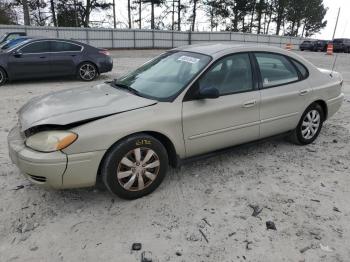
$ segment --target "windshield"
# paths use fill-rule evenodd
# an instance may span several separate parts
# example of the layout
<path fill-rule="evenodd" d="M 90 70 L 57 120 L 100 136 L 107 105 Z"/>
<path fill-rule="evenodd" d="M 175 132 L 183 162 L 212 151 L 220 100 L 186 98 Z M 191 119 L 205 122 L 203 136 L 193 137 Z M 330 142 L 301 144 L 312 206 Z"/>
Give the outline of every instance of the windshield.
<path fill-rule="evenodd" d="M 159 56 L 137 69 L 133 72 L 115 81 L 114 85 L 122 87 L 128 87 L 130 90 L 134 90 L 138 95 L 157 100 L 164 101 L 170 100 L 174 97 L 208 64 L 211 59 L 209 56 L 196 53 L 179 51 L 181 52 L 168 52 Z"/>
<path fill-rule="evenodd" d="M 0 36 L 0 42 L 1 42 L 6 38 L 7 34 L 6 33 Z"/>
<path fill-rule="evenodd" d="M 0 46 L 0 51 L 5 52 L 10 52 L 16 48 L 24 45 L 29 42 L 30 42 L 31 39 L 25 39 L 25 40 L 18 42 L 14 43 L 16 44 L 11 44 L 11 45 L 7 47 L 7 46 L 3 49 L 1 45 Z M 7 42 L 3 43 L 4 44 L 8 43 Z"/>
<path fill-rule="evenodd" d="M 16 46 L 21 43 L 29 39 L 25 38 L 16 38 L 18 39 L 8 40 L 4 42 L 5 43 L 0 44 L 0 48 L 1 50 L 5 50 Z"/>

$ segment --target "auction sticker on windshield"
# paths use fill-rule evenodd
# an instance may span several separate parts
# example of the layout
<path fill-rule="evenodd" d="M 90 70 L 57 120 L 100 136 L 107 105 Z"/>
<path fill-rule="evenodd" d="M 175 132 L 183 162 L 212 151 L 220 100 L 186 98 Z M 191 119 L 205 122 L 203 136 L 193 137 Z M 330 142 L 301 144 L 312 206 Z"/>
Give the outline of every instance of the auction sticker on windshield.
<path fill-rule="evenodd" d="M 200 59 L 188 56 L 182 56 L 178 58 L 178 61 L 181 61 L 193 64 L 197 63 Z"/>

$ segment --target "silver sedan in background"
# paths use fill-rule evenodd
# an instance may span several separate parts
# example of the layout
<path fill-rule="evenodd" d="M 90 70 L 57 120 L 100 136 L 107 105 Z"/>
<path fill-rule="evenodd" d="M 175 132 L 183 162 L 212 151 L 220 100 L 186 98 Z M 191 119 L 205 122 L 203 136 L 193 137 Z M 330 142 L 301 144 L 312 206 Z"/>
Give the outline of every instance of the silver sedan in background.
<path fill-rule="evenodd" d="M 30 180 L 39 185 L 57 188 L 91 187 L 100 179 L 111 192 L 123 198 L 130 199 L 141 197 L 154 191 L 161 184 L 169 165 L 177 166 L 185 159 L 205 154 L 236 145 L 284 133 L 288 134 L 294 143 L 305 145 L 313 142 L 320 133 L 323 122 L 337 112 L 343 101 L 342 86 L 343 80 L 339 73 L 317 68 L 296 54 L 278 48 L 263 46 L 249 46 L 222 44 L 208 44 L 174 49 L 160 55 L 129 74 L 117 80 L 95 86 L 61 91 L 35 98 L 20 109 L 18 125 L 11 130 L 8 140 L 11 159 Z"/>

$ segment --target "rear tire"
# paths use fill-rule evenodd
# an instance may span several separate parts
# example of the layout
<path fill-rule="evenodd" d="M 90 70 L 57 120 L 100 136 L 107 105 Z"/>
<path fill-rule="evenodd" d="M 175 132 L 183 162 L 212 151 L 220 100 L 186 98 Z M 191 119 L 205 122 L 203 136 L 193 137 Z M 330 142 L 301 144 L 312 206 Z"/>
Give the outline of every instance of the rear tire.
<path fill-rule="evenodd" d="M 5 70 L 0 67 L 0 86 L 4 85 L 6 83 L 7 79 L 7 75 L 5 71 Z"/>
<path fill-rule="evenodd" d="M 98 76 L 98 72 L 97 67 L 93 64 L 89 62 L 83 62 L 78 66 L 77 73 L 78 78 L 83 81 L 92 81 Z"/>
<path fill-rule="evenodd" d="M 324 113 L 320 105 L 316 103 L 313 103 L 305 110 L 295 130 L 294 129 L 289 139 L 294 143 L 300 145 L 306 145 L 312 143 L 318 136 L 322 128 L 324 120 Z"/>
<path fill-rule="evenodd" d="M 168 156 L 165 148 L 162 143 L 153 137 L 146 134 L 137 134 L 129 137 L 114 145 L 107 153 L 102 163 L 101 170 L 102 179 L 105 185 L 110 192 L 124 199 L 136 199 L 151 193 L 160 185 L 166 174 L 168 167 Z"/>

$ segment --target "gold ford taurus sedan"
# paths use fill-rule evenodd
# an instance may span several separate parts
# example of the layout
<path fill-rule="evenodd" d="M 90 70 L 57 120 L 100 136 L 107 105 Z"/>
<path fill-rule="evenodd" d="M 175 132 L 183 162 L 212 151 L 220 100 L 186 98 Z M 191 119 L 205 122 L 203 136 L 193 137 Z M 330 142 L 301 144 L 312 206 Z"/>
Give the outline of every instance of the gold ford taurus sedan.
<path fill-rule="evenodd" d="M 123 198 L 132 199 L 146 195 L 155 190 L 163 180 L 169 165 L 176 166 L 184 159 L 204 154 L 232 146 L 282 133 L 288 133 L 293 142 L 304 145 L 313 142 L 320 133 L 323 122 L 339 109 L 343 100 L 341 88 L 343 80 L 339 73 L 317 68 L 296 54 L 272 47 L 216 44 L 178 48 L 160 55 L 129 74 L 115 81 L 94 86 L 61 91 L 32 99 L 19 110 L 19 124 L 9 132 L 8 139 L 10 158 L 33 183 L 54 188 L 69 188 L 93 186 L 100 178 L 111 192 Z"/>

